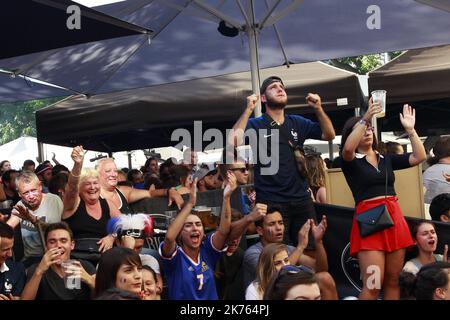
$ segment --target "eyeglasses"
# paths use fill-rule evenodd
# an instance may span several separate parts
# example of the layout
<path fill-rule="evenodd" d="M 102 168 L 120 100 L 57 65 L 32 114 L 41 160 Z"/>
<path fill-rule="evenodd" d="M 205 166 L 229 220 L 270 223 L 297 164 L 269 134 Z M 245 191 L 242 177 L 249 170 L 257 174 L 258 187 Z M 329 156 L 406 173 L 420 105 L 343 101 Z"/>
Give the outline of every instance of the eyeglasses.
<path fill-rule="evenodd" d="M 228 169 L 234 172 L 235 171 L 241 171 L 239 172 L 244 173 L 249 170 L 248 169 L 247 167 L 243 167 L 241 168 L 234 168 Z"/>
<path fill-rule="evenodd" d="M 367 126 L 366 129 L 366 131 L 372 131 L 373 132 L 374 131 L 374 127 L 371 126 Z"/>

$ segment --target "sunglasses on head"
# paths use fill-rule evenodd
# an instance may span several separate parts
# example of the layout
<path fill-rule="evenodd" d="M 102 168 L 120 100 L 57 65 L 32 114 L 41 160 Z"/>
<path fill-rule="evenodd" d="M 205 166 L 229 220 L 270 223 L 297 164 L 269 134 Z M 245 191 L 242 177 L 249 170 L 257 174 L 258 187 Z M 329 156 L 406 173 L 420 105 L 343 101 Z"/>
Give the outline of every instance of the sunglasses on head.
<path fill-rule="evenodd" d="M 297 266 L 291 265 L 287 265 L 282 267 L 279 274 L 283 273 L 284 274 L 295 274 L 301 272 L 305 272 L 311 274 L 315 274 L 314 270 L 304 265 Z"/>

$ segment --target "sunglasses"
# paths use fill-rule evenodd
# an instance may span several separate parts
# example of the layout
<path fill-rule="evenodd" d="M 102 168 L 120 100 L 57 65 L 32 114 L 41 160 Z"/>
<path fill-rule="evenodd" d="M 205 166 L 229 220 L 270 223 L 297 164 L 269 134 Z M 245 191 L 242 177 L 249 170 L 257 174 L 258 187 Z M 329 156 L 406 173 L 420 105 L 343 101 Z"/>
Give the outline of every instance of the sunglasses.
<path fill-rule="evenodd" d="M 315 273 L 316 272 L 312 269 L 304 265 L 297 266 L 291 265 L 285 265 L 287 266 L 283 266 L 280 270 L 279 275 L 284 274 L 296 274 L 302 272 L 303 272 L 314 275 Z"/>
<path fill-rule="evenodd" d="M 239 172 L 244 173 L 248 171 L 248 168 L 247 167 L 244 167 L 240 168 L 234 168 L 228 169 L 234 172 L 235 171 L 241 171 Z"/>

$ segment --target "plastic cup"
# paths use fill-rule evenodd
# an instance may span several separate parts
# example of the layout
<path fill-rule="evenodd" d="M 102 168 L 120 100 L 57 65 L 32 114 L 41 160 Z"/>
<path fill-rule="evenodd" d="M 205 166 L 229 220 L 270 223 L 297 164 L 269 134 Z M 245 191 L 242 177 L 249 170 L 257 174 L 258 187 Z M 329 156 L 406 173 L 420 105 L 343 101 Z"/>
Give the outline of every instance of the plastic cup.
<path fill-rule="evenodd" d="M 70 289 L 68 290 L 79 289 L 81 288 L 81 269 L 76 260 L 66 260 L 61 263 L 61 266 L 63 270 L 64 274 L 63 278 L 64 280 L 65 288 Z"/>
<path fill-rule="evenodd" d="M 382 108 L 381 112 L 380 112 L 376 114 L 375 115 L 376 118 L 380 118 L 385 117 L 386 107 L 386 90 L 376 90 L 371 93 L 373 99 L 373 103 L 378 103 L 381 107 Z"/>

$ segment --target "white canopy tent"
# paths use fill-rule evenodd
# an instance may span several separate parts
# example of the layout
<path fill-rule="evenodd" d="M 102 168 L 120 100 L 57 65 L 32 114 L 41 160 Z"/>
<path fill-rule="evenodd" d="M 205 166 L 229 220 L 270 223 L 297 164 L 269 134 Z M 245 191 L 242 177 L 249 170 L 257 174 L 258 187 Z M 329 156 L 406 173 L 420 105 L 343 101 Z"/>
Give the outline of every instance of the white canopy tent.
<path fill-rule="evenodd" d="M 30 159 L 37 163 L 38 153 L 38 148 L 37 139 L 33 137 L 24 136 L 0 146 L 0 161 L 5 160 L 9 160 L 13 169 L 21 169 L 22 165 L 25 160 Z M 73 162 L 71 158 L 71 152 L 72 148 L 48 144 L 44 144 L 43 153 L 43 160 L 51 160 L 54 152 L 57 161 L 71 169 Z M 138 152 L 136 151 L 131 153 L 132 164 L 133 168 L 138 168 L 145 163 L 146 159 L 142 151 Z M 113 155 L 119 168 L 128 167 L 128 157 L 127 152 L 118 152 Z M 87 151 L 83 166 L 87 168 L 94 168 L 97 162 L 91 162 L 90 159 L 97 157 L 100 153 L 93 151 Z"/>

